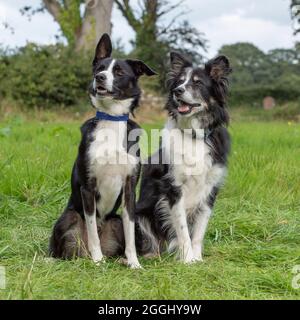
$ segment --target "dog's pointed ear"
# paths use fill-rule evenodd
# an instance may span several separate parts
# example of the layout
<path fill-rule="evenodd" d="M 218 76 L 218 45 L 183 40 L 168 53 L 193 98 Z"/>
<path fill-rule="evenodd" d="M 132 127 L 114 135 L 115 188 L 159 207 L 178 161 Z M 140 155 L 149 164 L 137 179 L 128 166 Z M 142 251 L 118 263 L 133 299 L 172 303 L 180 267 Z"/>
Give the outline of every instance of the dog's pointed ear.
<path fill-rule="evenodd" d="M 221 55 L 209 61 L 205 64 L 205 69 L 208 74 L 214 81 L 218 82 L 225 78 L 227 78 L 230 73 L 232 72 L 232 68 L 230 67 L 230 63 L 227 57 L 223 55 Z"/>
<path fill-rule="evenodd" d="M 171 70 L 176 74 L 180 73 L 183 68 L 192 66 L 192 63 L 185 57 L 181 54 L 177 52 L 173 51 L 174 52 L 170 52 L 170 58 Z"/>
<path fill-rule="evenodd" d="M 135 60 L 129 59 L 125 61 L 130 65 L 134 72 L 137 77 L 144 75 L 150 76 L 157 75 L 157 73 L 142 61 L 138 60 Z"/>
<path fill-rule="evenodd" d="M 103 34 L 98 43 L 96 48 L 94 60 L 94 63 L 101 59 L 103 59 L 111 56 L 112 50 L 112 43 L 109 35 L 105 33 L 106 34 Z"/>

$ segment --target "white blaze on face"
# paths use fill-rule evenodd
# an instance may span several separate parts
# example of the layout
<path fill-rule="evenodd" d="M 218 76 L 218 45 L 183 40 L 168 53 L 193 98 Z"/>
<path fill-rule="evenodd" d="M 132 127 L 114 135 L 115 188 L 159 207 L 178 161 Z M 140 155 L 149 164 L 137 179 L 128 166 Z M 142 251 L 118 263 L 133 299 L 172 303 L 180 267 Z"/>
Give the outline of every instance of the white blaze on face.
<path fill-rule="evenodd" d="M 193 98 L 191 94 L 187 89 L 186 91 L 186 87 L 192 76 L 193 70 L 192 68 L 187 68 L 185 74 L 185 75 L 182 80 L 184 80 L 184 82 L 176 88 L 181 88 L 185 90 L 181 96 L 181 99 L 188 103 L 195 103 Z M 177 109 L 181 112 L 187 112 L 189 111 L 189 107 L 186 105 L 180 105 Z M 175 99 L 177 100 L 176 96 Z"/>
<path fill-rule="evenodd" d="M 186 86 L 190 80 L 192 75 L 193 70 L 192 68 L 188 68 L 187 70 L 186 68 L 186 74 L 184 78 L 184 82 L 176 88 L 181 88 L 186 89 Z"/>
<path fill-rule="evenodd" d="M 107 70 L 99 72 L 98 75 L 100 74 L 104 74 L 106 77 L 105 85 L 108 91 L 113 91 L 113 80 L 114 82 L 113 68 L 115 64 L 115 60 L 113 59 L 110 64 Z"/>

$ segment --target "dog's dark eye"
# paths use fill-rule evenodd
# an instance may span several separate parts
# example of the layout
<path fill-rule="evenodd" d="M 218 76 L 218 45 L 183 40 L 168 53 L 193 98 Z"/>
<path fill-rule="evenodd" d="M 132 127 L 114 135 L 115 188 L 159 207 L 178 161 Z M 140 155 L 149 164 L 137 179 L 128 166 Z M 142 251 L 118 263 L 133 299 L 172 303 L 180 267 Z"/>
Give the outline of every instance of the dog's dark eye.
<path fill-rule="evenodd" d="M 197 77 L 195 77 L 194 79 L 193 77 L 193 82 L 198 85 L 203 85 L 203 83 L 201 79 Z"/>
<path fill-rule="evenodd" d="M 116 75 L 121 76 L 125 75 L 124 74 L 124 72 L 118 65 L 116 66 L 115 66 L 114 70 L 116 74 Z"/>
<path fill-rule="evenodd" d="M 100 65 L 97 69 L 98 72 L 100 72 L 104 70 L 105 70 L 105 66 L 104 65 Z"/>

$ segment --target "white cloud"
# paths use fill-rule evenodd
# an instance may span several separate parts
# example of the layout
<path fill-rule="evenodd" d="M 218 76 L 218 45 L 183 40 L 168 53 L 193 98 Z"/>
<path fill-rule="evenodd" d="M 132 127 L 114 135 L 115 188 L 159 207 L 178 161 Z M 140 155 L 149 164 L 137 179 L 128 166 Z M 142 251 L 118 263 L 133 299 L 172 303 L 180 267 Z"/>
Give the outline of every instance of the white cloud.
<path fill-rule="evenodd" d="M 0 6 L 0 44 L 11 47 L 20 46 L 24 45 L 29 41 L 35 42 L 43 44 L 52 43 L 56 43 L 56 35 L 60 35 L 59 27 L 50 14 L 46 13 L 37 14 L 32 17 L 30 21 L 20 13 L 20 9 L 26 5 L 30 5 L 37 8 L 40 4 L 40 0 L 33 0 L 29 1 L 21 0 L 13 0 L 5 3 L 1 1 Z M 112 17 L 113 29 L 113 36 L 114 40 L 121 39 L 123 44 L 124 44 L 128 50 L 130 47 L 129 43 L 134 37 L 134 33 L 117 8 L 114 8 Z M 6 23 L 14 29 L 14 34 L 9 29 L 5 29 L 2 22 Z"/>
<path fill-rule="evenodd" d="M 228 0 L 224 1 L 220 0 L 212 0 L 208 1 L 196 0 L 186 0 L 187 7 L 191 9 L 190 18 L 191 16 L 192 21 L 201 20 L 205 20 L 220 16 L 221 15 L 229 15 L 238 10 L 242 10 L 245 14 L 246 18 L 251 18 L 268 19 L 280 24 L 290 24 L 290 18 L 289 8 L 290 0 Z"/>
<path fill-rule="evenodd" d="M 55 43 L 56 40 L 55 35 L 59 34 L 59 28 L 50 15 L 46 14 L 36 14 L 30 22 L 25 16 L 22 16 L 19 10 L 26 5 L 28 5 L 28 1 L 21 0 L 23 1 L 13 1 L 4 3 L 0 3 L 0 12 L 1 22 L 6 23 L 14 29 L 14 34 L 9 29 L 5 29 L 0 22 L 0 42 L 2 45 L 12 47 L 25 45 L 29 41 L 45 44 L 50 43 Z M 33 1 L 33 6 L 38 6 L 40 1 Z"/>
<path fill-rule="evenodd" d="M 115 7 L 113 8 L 112 19 L 113 28 L 112 31 L 112 36 L 114 40 L 121 39 L 123 45 L 125 45 L 125 47 L 128 51 L 131 47 L 129 43 L 131 42 L 129 41 L 134 39 L 134 32 L 130 26 L 129 26 L 119 10 Z"/>
<path fill-rule="evenodd" d="M 275 48 L 283 47 L 286 48 L 292 46 L 296 39 L 292 34 L 291 26 L 279 24 L 273 21 L 254 18 L 245 17 L 245 12 L 242 10 L 237 10 L 236 13 L 223 15 L 201 22 L 196 25 L 199 29 L 203 31 L 209 41 L 210 46 L 209 55 L 215 55 L 218 49 L 224 44 L 229 44 L 239 42 L 251 42 L 260 48 L 265 51 Z"/>

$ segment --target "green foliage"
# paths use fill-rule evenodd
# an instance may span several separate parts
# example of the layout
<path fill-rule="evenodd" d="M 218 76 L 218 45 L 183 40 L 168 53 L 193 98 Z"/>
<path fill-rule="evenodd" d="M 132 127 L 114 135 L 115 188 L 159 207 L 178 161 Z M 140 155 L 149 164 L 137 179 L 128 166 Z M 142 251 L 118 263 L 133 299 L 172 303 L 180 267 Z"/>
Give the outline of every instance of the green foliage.
<path fill-rule="evenodd" d="M 80 0 L 71 0 L 73 1 L 69 1 L 68 5 L 62 8 L 57 18 L 62 32 L 68 41 L 68 45 L 74 46 L 76 41 L 76 36 L 78 33 L 80 29 L 82 23 L 82 19 L 80 13 L 80 4 L 83 2 Z"/>
<path fill-rule="evenodd" d="M 267 85 L 259 86 L 261 85 L 241 86 L 235 86 L 233 85 L 230 91 L 229 100 L 231 106 L 250 105 L 254 105 L 261 106 L 263 100 L 266 96 L 270 96 L 274 98 L 279 103 L 284 103 L 290 101 L 300 101 L 300 92 L 299 88 L 300 84 L 300 77 L 295 76 L 295 81 L 293 82 L 292 77 L 288 79 L 291 83 L 290 88 L 286 82 L 282 84 L 279 82 L 275 85 Z"/>
<path fill-rule="evenodd" d="M 219 51 L 219 53 L 227 55 L 231 62 L 234 71 L 231 76 L 231 81 L 230 100 L 232 105 L 251 104 L 261 104 L 264 97 L 268 96 L 272 96 L 279 102 L 284 102 L 292 100 L 296 100 L 300 98 L 300 48 L 298 43 L 293 49 L 278 49 L 272 50 L 266 54 L 250 43 L 238 43 L 236 44 L 223 46 Z"/>
<path fill-rule="evenodd" d="M 87 90 L 91 77 L 91 69 L 90 65 L 91 57 L 82 53 L 80 55 L 69 48 L 60 44 L 47 46 L 40 46 L 33 44 L 29 44 L 26 46 L 13 52 L 0 51 L 0 70 L 1 74 L 0 83 L 0 96 L 3 98 L 13 99 L 26 107 L 38 107 L 47 108 L 55 106 L 68 106 L 76 104 L 81 100 L 87 98 Z"/>
<path fill-rule="evenodd" d="M 249 105 L 241 105 L 230 109 L 230 114 L 232 121 L 237 122 L 246 122 L 250 120 L 258 122 L 264 122 L 285 121 L 289 125 L 297 125 L 300 121 L 300 101 L 296 102 L 291 102 L 284 104 L 280 104 L 276 106 L 276 108 L 267 111 L 263 109 L 260 105 L 249 107 Z"/>

